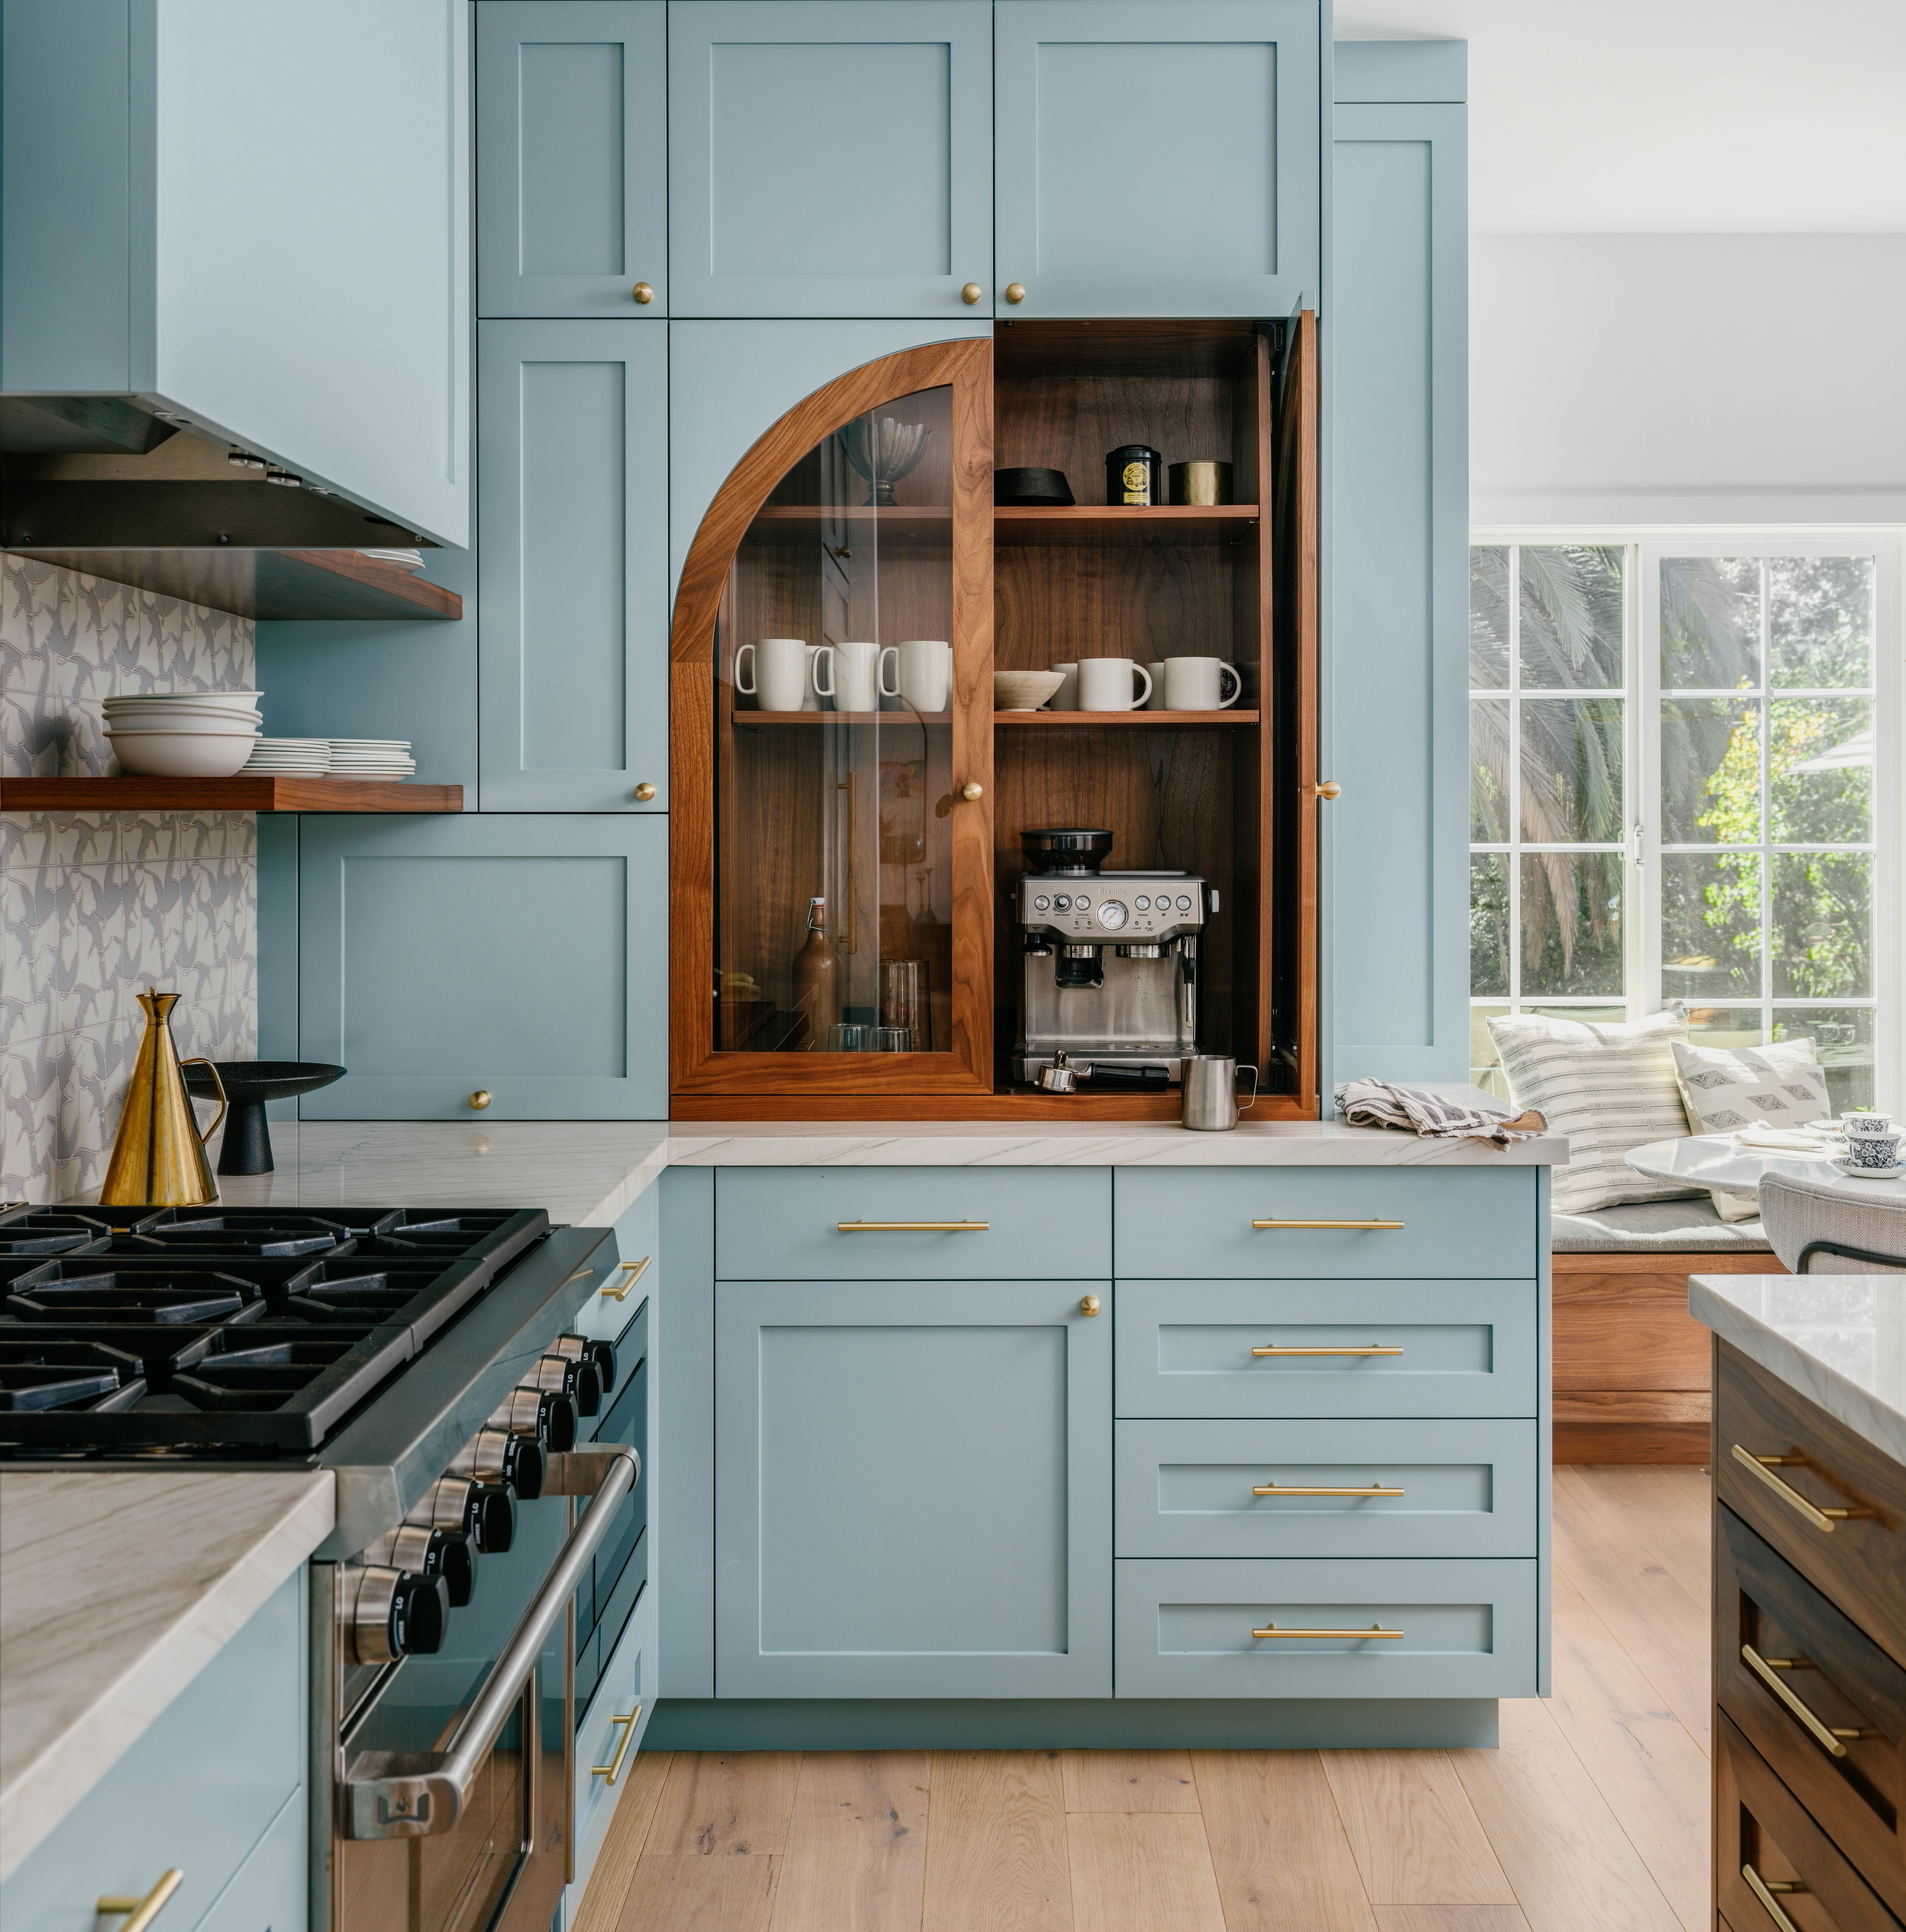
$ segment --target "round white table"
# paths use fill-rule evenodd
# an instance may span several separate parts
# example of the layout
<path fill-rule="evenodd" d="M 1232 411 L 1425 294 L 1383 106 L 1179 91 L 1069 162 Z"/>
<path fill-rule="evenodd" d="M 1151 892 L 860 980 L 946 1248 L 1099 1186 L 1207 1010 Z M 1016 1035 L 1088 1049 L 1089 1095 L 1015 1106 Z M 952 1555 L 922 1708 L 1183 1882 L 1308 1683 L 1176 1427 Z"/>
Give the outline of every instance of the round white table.
<path fill-rule="evenodd" d="M 1757 1194 L 1761 1180 L 1770 1172 L 1790 1172 L 1853 1200 L 1895 1204 L 1906 1204 L 1906 1180 L 1856 1180 L 1842 1173 L 1830 1159 L 1737 1145 L 1731 1136 L 1692 1136 L 1649 1144 L 1629 1152 L 1626 1163 L 1650 1177 L 1745 1195 Z"/>

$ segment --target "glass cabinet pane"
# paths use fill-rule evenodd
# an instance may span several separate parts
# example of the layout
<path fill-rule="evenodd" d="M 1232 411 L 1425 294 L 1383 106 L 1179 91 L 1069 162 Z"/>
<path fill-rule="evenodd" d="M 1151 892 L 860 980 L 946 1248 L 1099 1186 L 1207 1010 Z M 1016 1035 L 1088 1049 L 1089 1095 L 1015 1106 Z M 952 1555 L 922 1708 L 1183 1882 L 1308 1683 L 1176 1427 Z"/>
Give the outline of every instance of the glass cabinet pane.
<path fill-rule="evenodd" d="M 780 480 L 738 548 L 716 628 L 716 1039 L 719 1051 L 945 1053 L 952 1048 L 952 544 L 951 388 L 937 386 L 886 401 L 820 440 Z"/>

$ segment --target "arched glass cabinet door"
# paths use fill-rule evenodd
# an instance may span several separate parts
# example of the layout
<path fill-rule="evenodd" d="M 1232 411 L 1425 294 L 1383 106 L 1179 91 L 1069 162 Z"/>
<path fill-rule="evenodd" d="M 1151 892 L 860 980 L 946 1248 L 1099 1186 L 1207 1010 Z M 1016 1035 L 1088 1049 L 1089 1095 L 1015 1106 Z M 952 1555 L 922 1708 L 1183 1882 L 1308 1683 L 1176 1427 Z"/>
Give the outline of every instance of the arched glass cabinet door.
<path fill-rule="evenodd" d="M 790 412 L 749 451 L 709 508 L 685 565 L 673 628 L 671 730 L 677 781 L 672 809 L 672 1064 L 677 1094 L 894 1095 L 990 1090 L 991 468 L 990 344 L 969 340 L 902 352 L 850 372 Z"/>

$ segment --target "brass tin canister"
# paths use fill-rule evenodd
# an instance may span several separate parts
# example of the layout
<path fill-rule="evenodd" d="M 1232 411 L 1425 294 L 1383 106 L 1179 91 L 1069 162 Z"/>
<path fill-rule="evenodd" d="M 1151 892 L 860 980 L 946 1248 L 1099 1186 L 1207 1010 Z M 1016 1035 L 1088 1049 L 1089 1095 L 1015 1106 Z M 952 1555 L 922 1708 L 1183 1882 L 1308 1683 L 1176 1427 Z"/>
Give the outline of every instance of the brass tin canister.
<path fill-rule="evenodd" d="M 1167 471 L 1170 503 L 1203 506 L 1226 506 L 1233 501 L 1233 465 L 1228 462 L 1201 460 L 1172 464 Z"/>

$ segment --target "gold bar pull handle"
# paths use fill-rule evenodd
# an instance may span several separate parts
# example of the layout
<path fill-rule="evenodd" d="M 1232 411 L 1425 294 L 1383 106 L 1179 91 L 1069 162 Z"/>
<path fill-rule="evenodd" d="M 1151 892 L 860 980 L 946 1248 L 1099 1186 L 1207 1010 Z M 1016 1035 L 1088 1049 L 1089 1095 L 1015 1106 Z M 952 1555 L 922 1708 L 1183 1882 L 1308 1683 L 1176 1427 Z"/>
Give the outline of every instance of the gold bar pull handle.
<path fill-rule="evenodd" d="M 1776 1468 L 1788 1466 L 1806 1466 L 1807 1458 L 1799 1454 L 1761 1456 L 1749 1452 L 1737 1443 L 1731 1446 L 1732 1457 L 1816 1528 L 1830 1533 L 1838 1522 L 1872 1517 L 1873 1511 L 1862 1508 L 1816 1507 L 1773 1472 Z"/>
<path fill-rule="evenodd" d="M 1844 1759 L 1848 1756 L 1845 1740 L 1857 1741 L 1865 1734 L 1858 1729 L 1828 1726 L 1800 1699 L 1777 1673 L 1782 1671 L 1810 1667 L 1805 1658 L 1764 1658 L 1750 1645 L 1742 1646 L 1742 1658 L 1823 1748 L 1836 1758 Z"/>
<path fill-rule="evenodd" d="M 1305 1347 L 1289 1347 L 1272 1345 L 1254 1346 L 1250 1352 L 1254 1357 L 1265 1358 L 1302 1357 L 1383 1357 L 1400 1356 L 1404 1352 L 1401 1347 L 1372 1343 L 1365 1346 Z"/>
<path fill-rule="evenodd" d="M 1253 1639 L 1368 1639 L 1401 1640 L 1405 1634 L 1401 1629 L 1388 1629 L 1374 1624 L 1368 1629 L 1327 1629 L 1281 1628 L 1272 1624 L 1251 1630 Z"/>
<path fill-rule="evenodd" d="M 1401 1221 L 1383 1219 L 1347 1220 L 1344 1219 L 1296 1219 L 1268 1217 L 1254 1219 L 1251 1224 L 1253 1230 L 1323 1229 L 1380 1230 L 1400 1230 L 1405 1226 Z"/>
<path fill-rule="evenodd" d="M 153 1923 L 182 1882 L 184 1874 L 179 1868 L 171 1868 L 163 1873 L 150 1891 L 142 1898 L 107 1895 L 96 1898 L 95 1912 L 104 1916 L 130 1915 L 118 1932 L 145 1932 Z"/>
<path fill-rule="evenodd" d="M 1778 1903 L 1774 1894 L 1791 1894 L 1805 1892 L 1808 1888 L 1797 1882 L 1764 1880 L 1751 1863 L 1744 1863 L 1740 1868 L 1743 1878 L 1780 1932 L 1799 1932 L 1794 1922 Z"/>
<path fill-rule="evenodd" d="M 613 1787 L 620 1774 L 644 1707 L 638 1702 L 627 1715 L 612 1715 L 609 1720 L 612 1727 L 621 1726 L 620 1739 L 608 1765 L 592 1766 L 590 1776 L 605 1778 L 608 1786 Z"/>
<path fill-rule="evenodd" d="M 988 1231 L 989 1223 L 983 1220 L 871 1221 L 860 1220 L 836 1222 L 837 1231 L 844 1234 L 867 1232 L 957 1232 Z"/>
<path fill-rule="evenodd" d="M 1362 1487 L 1284 1486 L 1272 1483 L 1253 1487 L 1253 1496 L 1368 1497 L 1402 1497 L 1406 1492 L 1401 1487 L 1385 1486 L 1379 1483 Z"/>
<path fill-rule="evenodd" d="M 617 1279 L 613 1286 L 606 1282 L 599 1292 L 601 1298 L 622 1301 L 651 1265 L 652 1257 L 645 1256 L 637 1261 L 619 1263 L 616 1270 Z"/>

